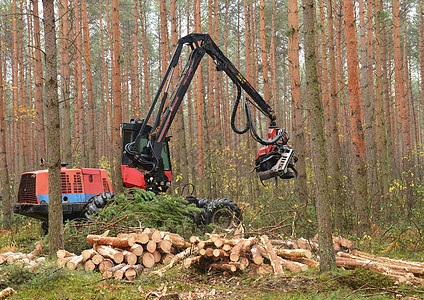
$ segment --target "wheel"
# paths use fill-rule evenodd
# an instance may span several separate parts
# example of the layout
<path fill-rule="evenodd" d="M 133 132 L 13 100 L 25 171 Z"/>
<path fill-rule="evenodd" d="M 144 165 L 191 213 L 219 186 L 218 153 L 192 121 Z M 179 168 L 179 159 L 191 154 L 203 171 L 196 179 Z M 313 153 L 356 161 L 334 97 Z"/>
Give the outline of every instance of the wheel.
<path fill-rule="evenodd" d="M 95 195 L 88 200 L 83 212 L 82 215 L 89 220 L 92 219 L 92 216 L 95 215 L 98 210 L 99 209 L 103 208 L 109 202 L 107 201 L 111 199 L 115 196 L 114 195 L 113 193 L 106 192 Z"/>
<path fill-rule="evenodd" d="M 41 234 L 42 236 L 46 236 L 48 233 L 48 221 L 46 220 L 44 221 L 42 221 L 41 226 Z"/>
<path fill-rule="evenodd" d="M 209 202 L 205 207 L 205 224 L 212 224 L 219 227 L 223 229 L 230 229 L 241 222 L 241 211 L 239 207 L 233 202 L 227 199 L 214 199 Z"/>

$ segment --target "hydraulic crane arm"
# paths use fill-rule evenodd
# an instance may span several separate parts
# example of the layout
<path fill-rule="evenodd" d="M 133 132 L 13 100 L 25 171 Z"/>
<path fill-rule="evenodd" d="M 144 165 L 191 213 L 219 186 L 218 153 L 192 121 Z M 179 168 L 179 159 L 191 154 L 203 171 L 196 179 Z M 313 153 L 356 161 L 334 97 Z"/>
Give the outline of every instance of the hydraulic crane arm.
<path fill-rule="evenodd" d="M 287 133 L 282 129 L 276 128 L 276 115 L 272 108 L 258 93 L 217 46 L 208 34 L 191 34 L 180 38 L 173 55 L 149 110 L 134 141 L 125 146 L 125 155 L 132 160 L 132 166 L 146 171 L 154 177 L 163 173 L 160 162 L 161 152 L 165 142 L 167 141 L 167 134 L 186 93 L 196 71 L 204 55 L 207 54 L 212 58 L 218 71 L 224 71 L 230 78 L 237 87 L 237 95 L 231 117 L 231 127 L 237 133 L 241 134 L 250 130 L 255 140 L 264 145 L 286 145 L 288 138 Z M 270 134 L 268 140 L 264 140 L 256 133 L 248 102 L 245 106 L 247 122 L 245 128 L 241 130 L 237 129 L 235 125 L 235 117 L 241 96 L 241 88 L 245 91 L 248 96 L 247 100 L 261 111 L 270 121 L 270 129 L 274 129 L 272 136 Z M 191 51 L 186 64 L 168 102 L 168 91 L 173 73 L 178 64 L 179 59 L 184 45 L 190 46 Z M 140 140 L 147 137 L 148 141 L 147 145 L 143 149 L 139 149 Z M 154 124 L 150 127 L 148 124 L 155 110 L 157 110 Z M 158 109 L 156 107 L 162 93 L 162 97 Z M 165 107 L 166 103 L 170 103 Z"/>

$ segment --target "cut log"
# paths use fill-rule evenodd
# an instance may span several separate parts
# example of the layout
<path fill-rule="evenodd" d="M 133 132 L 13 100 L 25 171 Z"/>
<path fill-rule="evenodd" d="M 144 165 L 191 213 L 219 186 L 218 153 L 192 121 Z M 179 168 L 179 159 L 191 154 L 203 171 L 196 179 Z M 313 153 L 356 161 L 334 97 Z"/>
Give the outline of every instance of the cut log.
<path fill-rule="evenodd" d="M 135 244 L 135 240 L 134 236 L 130 235 L 125 237 L 120 238 L 118 237 L 111 237 L 96 235 L 88 235 L 87 238 L 87 242 L 91 244 L 104 245 L 106 245 L 121 248 L 127 248 L 132 246 Z"/>
<path fill-rule="evenodd" d="M 153 252 L 152 255 L 153 253 L 155 263 L 157 263 L 161 261 L 162 256 L 160 252 L 156 250 L 156 251 Z"/>
<path fill-rule="evenodd" d="M 124 262 L 128 264 L 129 265 L 135 265 L 137 262 L 137 255 L 132 252 L 124 250 L 122 253 L 124 257 Z"/>
<path fill-rule="evenodd" d="M 246 265 L 240 262 L 229 262 L 228 264 L 235 266 L 237 269 L 242 271 L 246 269 Z"/>
<path fill-rule="evenodd" d="M 112 260 L 110 259 L 104 259 L 103 261 L 99 263 L 99 267 L 98 267 L 100 272 L 102 273 L 108 270 L 114 266 L 114 264 Z"/>
<path fill-rule="evenodd" d="M 121 263 L 107 270 L 102 273 L 103 278 L 112 278 L 115 272 L 126 266 L 126 264 L 125 263 Z"/>
<path fill-rule="evenodd" d="M 190 242 L 190 243 L 194 244 L 198 244 L 200 241 L 200 239 L 199 238 L 195 236 L 191 236 L 189 240 Z"/>
<path fill-rule="evenodd" d="M 421 267 L 424 268 L 424 263 L 420 262 L 412 262 L 403 260 L 387 258 L 388 257 L 377 256 L 359 251 L 355 249 L 351 251 L 352 255 L 354 255 L 359 257 L 368 259 L 385 263 L 389 263 L 398 265 L 403 266 Z"/>
<path fill-rule="evenodd" d="M 137 233 L 133 235 L 135 239 L 135 242 L 141 244 L 146 244 L 149 240 L 149 236 L 145 233 Z"/>
<path fill-rule="evenodd" d="M 260 265 L 262 264 L 264 259 L 263 258 L 257 245 L 255 245 L 251 247 L 252 260 L 256 265 Z"/>
<path fill-rule="evenodd" d="M 214 249 L 213 252 L 213 256 L 216 257 L 222 258 L 227 257 L 229 257 L 229 253 L 221 249 Z"/>
<path fill-rule="evenodd" d="M 308 265 L 293 261 L 287 260 L 283 258 L 277 256 L 279 262 L 281 266 L 291 271 L 292 272 L 298 272 L 305 271 L 308 269 Z"/>
<path fill-rule="evenodd" d="M 224 244 L 222 247 L 223 250 L 229 252 L 227 251 L 231 251 L 232 247 L 232 246 L 228 244 Z"/>
<path fill-rule="evenodd" d="M 156 252 L 157 244 L 155 241 L 152 240 L 149 240 L 149 241 L 145 246 L 145 250 L 151 253 L 153 253 L 155 250 Z"/>
<path fill-rule="evenodd" d="M 83 250 L 81 254 L 82 257 L 84 262 L 90 259 L 95 255 L 98 254 L 94 249 L 86 249 L 88 250 Z"/>
<path fill-rule="evenodd" d="M 170 240 L 159 240 L 161 241 L 157 242 L 157 248 L 160 252 L 165 253 L 170 253 L 172 248 L 172 241 Z"/>
<path fill-rule="evenodd" d="M 214 242 L 210 241 L 212 240 L 208 240 L 206 241 L 200 241 L 197 245 L 197 246 L 199 249 L 203 249 L 207 247 L 214 246 Z"/>
<path fill-rule="evenodd" d="M 275 274 L 279 275 L 284 273 L 282 269 L 281 265 L 278 260 L 277 256 L 267 236 L 262 234 L 261 239 L 269 256 L 269 259 L 273 268 Z"/>
<path fill-rule="evenodd" d="M 132 267 L 128 269 L 124 272 L 124 277 L 128 280 L 134 280 L 137 276 L 138 273 L 137 270 L 135 270 L 134 266 L 130 266 Z"/>
<path fill-rule="evenodd" d="M 184 238 L 177 234 L 166 232 L 165 234 L 167 235 L 172 242 L 172 245 L 176 247 L 181 249 L 185 249 L 190 248 L 192 244 L 185 241 Z"/>
<path fill-rule="evenodd" d="M 119 269 L 114 272 L 113 276 L 116 280 L 120 280 L 124 278 L 124 275 L 126 271 L 132 270 L 136 276 L 136 272 L 132 266 L 127 265 L 122 268 Z"/>
<path fill-rule="evenodd" d="M 240 240 L 232 249 L 230 255 L 230 261 L 236 262 L 239 261 L 240 257 L 240 253 L 245 251 L 251 247 L 253 245 L 258 243 L 258 240 L 255 238 L 250 238 L 246 240 Z"/>
<path fill-rule="evenodd" d="M 183 266 L 188 269 L 188 267 L 189 269 L 192 265 L 197 264 L 201 261 L 202 257 L 203 256 L 197 255 L 199 256 L 194 256 L 186 258 L 183 262 Z"/>
<path fill-rule="evenodd" d="M 227 263 L 213 263 L 208 267 L 211 269 L 216 269 L 216 270 L 232 272 L 233 273 L 237 271 L 237 267 L 235 265 Z"/>
<path fill-rule="evenodd" d="M 112 259 L 115 263 L 119 264 L 123 262 L 124 257 L 121 251 L 118 251 L 108 246 L 104 245 L 95 245 L 95 250 L 101 255 L 107 258 Z"/>
<path fill-rule="evenodd" d="M 291 260 L 310 266 L 309 267 L 315 268 L 313 269 L 318 269 L 319 267 L 319 262 L 318 262 L 314 260 L 301 257 L 295 257 Z"/>
<path fill-rule="evenodd" d="M 142 263 L 146 268 L 150 268 L 154 266 L 155 262 L 154 255 L 152 253 L 148 252 L 144 252 L 142 258 Z"/>
<path fill-rule="evenodd" d="M 163 273 L 170 269 L 171 268 L 177 263 L 182 260 L 186 258 L 191 255 L 192 250 L 197 250 L 196 246 L 195 249 L 188 248 L 174 256 L 174 257 L 170 263 L 162 268 L 156 271 L 154 271 L 154 273 L 160 275 L 158 276 L 163 276 Z"/>
<path fill-rule="evenodd" d="M 95 254 L 91 259 L 95 265 L 99 265 L 104 259 L 104 257 L 103 256 L 99 254 Z"/>
<path fill-rule="evenodd" d="M 283 249 L 279 248 L 281 249 L 275 249 L 275 253 L 279 256 L 284 258 L 291 259 L 294 257 L 302 257 L 310 259 L 312 258 L 312 254 L 310 250 L 304 249 Z"/>
<path fill-rule="evenodd" d="M 75 256 L 66 263 L 66 267 L 70 270 L 74 270 L 76 269 L 78 265 L 83 263 L 83 259 L 82 255 L 78 255 L 80 256 Z"/>
<path fill-rule="evenodd" d="M 96 267 L 96 266 L 93 262 L 92 260 L 87 260 L 84 265 L 84 270 L 87 271 L 94 271 Z"/>
<path fill-rule="evenodd" d="M 338 236 L 340 237 L 337 237 L 333 236 L 333 241 L 334 245 L 338 244 L 342 249 L 348 249 L 352 248 L 353 244 L 353 242 L 345 238 Z"/>
<path fill-rule="evenodd" d="M 157 231 L 153 231 L 148 233 L 147 234 L 149 238 L 149 240 L 154 241 L 156 243 L 157 243 L 162 239 L 161 232 L 156 230 Z"/>
<path fill-rule="evenodd" d="M 213 253 L 214 249 L 209 247 L 205 249 L 205 256 L 209 257 L 213 257 Z"/>
<path fill-rule="evenodd" d="M 57 259 L 56 263 L 57 265 L 57 266 L 61 267 L 66 265 L 67 262 L 75 257 L 76 256 L 72 256 L 70 257 L 61 258 Z"/>
<path fill-rule="evenodd" d="M 142 255 L 144 250 L 143 246 L 139 244 L 136 244 L 131 247 L 127 250 L 133 253 L 137 256 L 141 256 Z"/>
<path fill-rule="evenodd" d="M 166 254 L 165 253 L 165 257 L 162 259 L 162 263 L 165 265 L 169 264 L 175 256 L 174 254 L 170 253 Z"/>
<path fill-rule="evenodd" d="M 56 254 L 57 256 L 57 258 L 63 258 L 67 257 L 76 256 L 76 255 L 67 251 L 63 249 L 59 249 L 61 250 L 58 250 Z"/>
<path fill-rule="evenodd" d="M 220 248 L 224 245 L 224 241 L 220 238 L 218 237 L 214 242 L 215 247 Z"/>
<path fill-rule="evenodd" d="M 342 252 L 338 252 L 337 255 L 341 257 L 348 258 L 359 262 L 369 262 L 378 266 L 380 266 L 380 265 L 395 271 L 407 273 L 411 273 L 415 274 L 420 275 L 424 274 L 424 268 L 420 266 L 413 265 L 407 262 L 399 263 L 399 261 L 379 261 L 378 259 L 374 259 L 370 260 L 361 258 L 357 256 Z"/>

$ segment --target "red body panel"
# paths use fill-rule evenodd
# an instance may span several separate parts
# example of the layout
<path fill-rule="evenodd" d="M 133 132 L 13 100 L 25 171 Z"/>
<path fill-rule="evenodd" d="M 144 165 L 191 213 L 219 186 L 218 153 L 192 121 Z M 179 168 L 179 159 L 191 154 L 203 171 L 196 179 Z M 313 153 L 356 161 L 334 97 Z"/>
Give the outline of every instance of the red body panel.
<path fill-rule="evenodd" d="M 86 168 L 68 169 L 66 167 L 62 167 L 61 172 L 62 198 L 64 202 L 84 202 L 93 196 L 103 192 L 113 192 L 113 189 L 106 171 L 103 169 L 90 169 Z M 38 204 L 42 201 L 48 202 L 49 196 L 49 191 L 48 170 L 41 170 L 37 171 L 23 173 L 22 176 L 30 176 L 35 184 L 30 186 L 22 186 L 22 179 L 18 195 L 18 203 L 31 203 Z M 34 195 L 31 198 L 29 194 Z"/>
<path fill-rule="evenodd" d="M 144 174 L 136 169 L 128 166 L 129 165 L 121 165 L 122 178 L 124 186 L 128 188 L 136 187 L 137 188 L 146 189 L 146 185 L 144 177 Z M 165 171 L 166 176 L 171 183 L 172 179 L 172 172 L 170 171 Z"/>

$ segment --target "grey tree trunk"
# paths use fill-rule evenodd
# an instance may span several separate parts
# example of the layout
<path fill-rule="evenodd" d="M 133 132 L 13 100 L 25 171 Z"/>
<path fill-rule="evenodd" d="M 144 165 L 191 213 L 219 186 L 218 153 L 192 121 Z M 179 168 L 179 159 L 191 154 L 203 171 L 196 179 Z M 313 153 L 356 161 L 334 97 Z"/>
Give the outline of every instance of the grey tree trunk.
<path fill-rule="evenodd" d="M 45 54 L 46 68 L 45 79 L 47 122 L 48 160 L 49 182 L 49 255 L 54 256 L 57 250 L 63 248 L 63 225 L 62 204 L 61 181 L 60 136 L 60 123 L 58 93 L 57 68 L 56 35 L 55 30 L 54 0 L 43 0 L 44 18 L 45 44 Z"/>
<path fill-rule="evenodd" d="M 324 120 L 324 116 L 322 104 L 320 97 L 320 91 L 318 78 L 317 67 L 315 32 L 315 0 L 303 0 L 304 18 L 304 38 L 306 81 L 308 104 L 308 109 L 311 127 L 311 147 L 314 151 L 313 160 L 314 174 L 316 179 L 315 202 L 318 226 L 318 240 L 320 251 L 320 270 L 322 273 L 336 268 L 331 229 L 330 198 L 328 189 L 327 174 L 327 160 L 325 143 Z"/>

